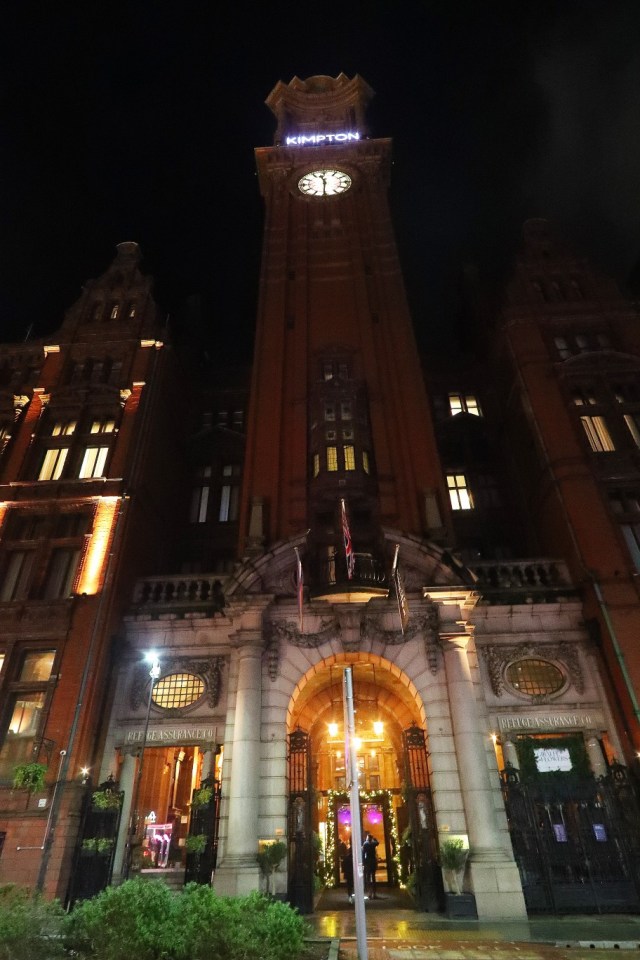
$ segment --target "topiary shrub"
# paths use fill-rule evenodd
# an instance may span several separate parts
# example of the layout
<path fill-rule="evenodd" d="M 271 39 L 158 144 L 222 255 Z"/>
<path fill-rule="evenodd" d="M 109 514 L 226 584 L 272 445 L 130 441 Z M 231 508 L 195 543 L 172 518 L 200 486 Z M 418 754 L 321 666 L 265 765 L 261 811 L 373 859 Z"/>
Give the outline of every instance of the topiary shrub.
<path fill-rule="evenodd" d="M 32 894 L 27 890 L 11 884 L 0 887 L 0 960 L 52 960 L 63 955 L 63 946 L 60 935 L 65 915 L 58 902 L 47 902 L 39 894 Z"/>
<path fill-rule="evenodd" d="M 163 883 L 133 879 L 117 887 L 109 887 L 93 899 L 78 904 L 66 921 L 65 943 L 69 953 L 80 960 L 200 960 L 297 960 L 303 948 L 305 928 L 304 920 L 286 904 L 272 901 L 257 893 L 244 897 L 219 897 L 209 886 L 189 883 L 181 894 L 173 895 Z M 33 955 L 33 960 L 44 960 L 47 955 L 42 952 Z"/>
<path fill-rule="evenodd" d="M 97 960 L 163 960 L 174 955 L 171 951 L 176 934 L 173 923 L 174 897 L 166 885 L 156 881 L 146 881 L 136 878 L 125 882 L 117 887 L 108 887 L 94 898 L 78 904 L 68 918 L 65 930 L 66 946 L 79 957 Z"/>
<path fill-rule="evenodd" d="M 179 943 L 174 940 L 172 957 L 176 960 L 221 960 L 295 960 L 301 953 L 304 941 L 305 923 L 298 913 L 285 904 L 269 900 L 256 892 L 244 897 L 220 897 L 210 887 L 198 884 L 188 884 L 175 903 L 175 928 Z"/>

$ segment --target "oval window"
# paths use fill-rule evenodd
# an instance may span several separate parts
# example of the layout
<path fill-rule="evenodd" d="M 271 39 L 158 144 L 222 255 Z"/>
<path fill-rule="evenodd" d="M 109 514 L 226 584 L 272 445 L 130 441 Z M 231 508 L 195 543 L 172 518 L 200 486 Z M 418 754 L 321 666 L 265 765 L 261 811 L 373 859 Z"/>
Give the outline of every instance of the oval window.
<path fill-rule="evenodd" d="M 205 689 L 204 681 L 200 677 L 187 673 L 176 673 L 164 677 L 157 681 L 154 688 L 152 698 L 154 703 L 163 708 L 168 709 L 182 708 L 192 704 L 202 697 Z"/>
<path fill-rule="evenodd" d="M 520 693 L 533 696 L 546 695 L 552 694 L 558 691 L 564 686 L 565 678 L 561 670 L 548 661 L 537 659 L 523 659 L 508 665 L 505 676 L 509 684 Z"/>

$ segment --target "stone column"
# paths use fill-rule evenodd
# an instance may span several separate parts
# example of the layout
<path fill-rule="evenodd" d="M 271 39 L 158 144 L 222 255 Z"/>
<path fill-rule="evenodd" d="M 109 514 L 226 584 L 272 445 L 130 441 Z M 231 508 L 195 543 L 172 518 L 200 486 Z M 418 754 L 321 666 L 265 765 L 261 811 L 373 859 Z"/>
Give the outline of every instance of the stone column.
<path fill-rule="evenodd" d="M 469 840 L 470 852 L 468 865 L 469 877 L 475 897 L 479 917 L 527 916 L 519 874 L 511 849 L 506 849 L 507 838 L 502 839 L 498 824 L 495 804 L 497 791 L 491 782 L 485 747 L 485 739 L 480 729 L 480 718 L 467 653 L 470 636 L 466 635 L 442 636 L 447 682 L 458 771 Z"/>
<path fill-rule="evenodd" d="M 114 859 L 113 879 L 115 883 L 124 878 L 124 860 L 132 810 L 132 804 L 134 784 L 136 769 L 136 755 L 131 752 L 124 752 L 122 765 L 120 770 L 119 789 L 124 792 L 123 803 Z"/>
<path fill-rule="evenodd" d="M 213 775 L 214 759 L 214 752 L 212 748 L 207 748 L 203 750 L 203 757 L 201 771 L 201 782 Z"/>
<path fill-rule="evenodd" d="M 511 764 L 518 772 L 520 768 L 518 754 L 514 743 L 509 737 L 503 740 L 503 752 L 505 763 Z"/>
<path fill-rule="evenodd" d="M 260 768 L 262 643 L 260 631 L 245 630 L 235 635 L 238 670 L 230 780 L 227 802 L 228 816 L 224 859 L 216 873 L 215 889 L 223 895 L 241 895 L 259 888 L 259 869 L 257 863 Z"/>
<path fill-rule="evenodd" d="M 608 772 L 600 742 L 595 731 L 588 731 L 585 737 L 587 753 L 593 774 L 597 778 L 606 776 Z"/>

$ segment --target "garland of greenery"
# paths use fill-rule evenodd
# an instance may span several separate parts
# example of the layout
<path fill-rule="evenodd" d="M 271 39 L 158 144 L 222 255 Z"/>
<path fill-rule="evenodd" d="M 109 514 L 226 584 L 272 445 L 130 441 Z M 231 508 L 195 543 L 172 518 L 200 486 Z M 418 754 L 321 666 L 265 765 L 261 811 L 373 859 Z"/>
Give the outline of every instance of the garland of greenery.
<path fill-rule="evenodd" d="M 336 803 L 344 801 L 345 793 L 341 791 L 329 790 L 327 794 L 328 802 L 327 827 L 327 840 L 325 856 L 327 867 L 325 874 L 325 882 L 327 887 L 333 887 L 335 882 L 332 866 L 333 866 L 336 850 L 335 811 Z M 400 844 L 397 829 L 396 820 L 393 814 L 392 798 L 393 794 L 391 790 L 379 790 L 369 791 L 359 790 L 359 797 L 361 802 L 370 803 L 380 803 L 386 799 L 388 804 L 390 830 L 391 834 L 391 845 L 394 852 L 392 856 L 396 876 L 400 878 Z"/>
<path fill-rule="evenodd" d="M 520 779 L 524 782 L 544 782 L 553 779 L 582 779 L 591 777 L 592 773 L 588 759 L 583 738 L 574 736 L 564 737 L 520 737 L 517 741 L 517 749 L 520 766 Z M 572 767 L 571 771 L 556 771 L 540 772 L 537 768 L 535 759 L 534 750 L 539 748 L 556 749 L 568 749 Z"/>

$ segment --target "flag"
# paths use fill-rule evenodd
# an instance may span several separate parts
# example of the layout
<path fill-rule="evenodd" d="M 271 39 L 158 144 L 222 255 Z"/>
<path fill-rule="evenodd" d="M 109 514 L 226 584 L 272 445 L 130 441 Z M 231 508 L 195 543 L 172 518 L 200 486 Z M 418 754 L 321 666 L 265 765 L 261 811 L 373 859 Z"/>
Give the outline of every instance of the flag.
<path fill-rule="evenodd" d="M 395 587 L 401 626 L 401 631 L 403 635 L 409 620 L 409 609 L 405 589 L 398 566 L 399 548 L 399 544 L 396 544 L 393 564 L 392 569 L 392 577 Z"/>
<path fill-rule="evenodd" d="M 299 626 L 301 633 L 303 629 L 303 612 L 304 590 L 304 577 L 302 564 L 298 548 L 294 548 L 296 556 L 296 583 L 298 604 L 299 620 Z"/>
<path fill-rule="evenodd" d="M 341 506 L 342 528 L 346 563 L 347 575 L 348 579 L 353 579 L 355 560 L 346 510 L 345 500 L 341 498 Z"/>

